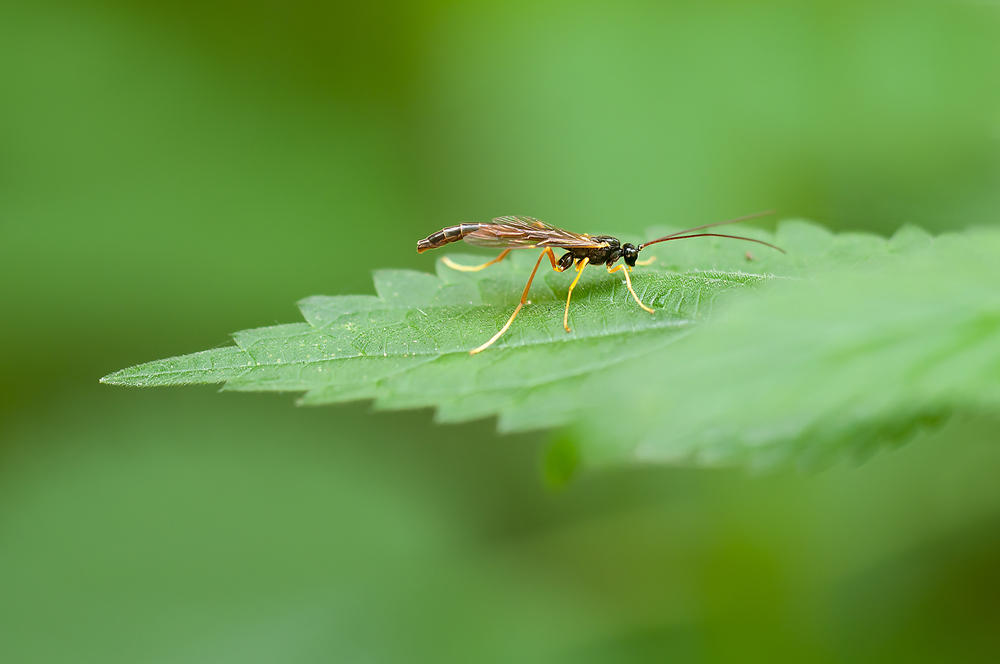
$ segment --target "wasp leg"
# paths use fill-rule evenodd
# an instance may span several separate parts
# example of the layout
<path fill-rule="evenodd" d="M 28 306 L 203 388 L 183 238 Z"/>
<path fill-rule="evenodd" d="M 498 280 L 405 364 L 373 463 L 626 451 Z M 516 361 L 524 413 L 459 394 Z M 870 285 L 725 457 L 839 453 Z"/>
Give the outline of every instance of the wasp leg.
<path fill-rule="evenodd" d="M 637 266 L 646 266 L 651 264 L 656 261 L 657 257 L 653 256 L 646 260 L 641 261 L 637 260 L 635 264 Z"/>
<path fill-rule="evenodd" d="M 634 290 L 631 283 L 628 267 L 624 264 L 621 264 L 614 268 L 608 267 L 608 273 L 614 273 L 622 269 L 626 280 L 627 288 L 635 300 L 643 309 L 652 314 L 654 310 L 644 305 Z"/>
<path fill-rule="evenodd" d="M 565 271 L 566 268 L 562 267 L 559 265 L 551 248 L 546 248 L 542 255 L 547 255 L 551 263 L 553 270 L 560 272 Z"/>
<path fill-rule="evenodd" d="M 582 275 L 583 270 L 589 262 L 589 258 L 584 258 L 577 264 L 577 275 L 571 284 L 568 292 L 564 317 L 564 327 L 567 332 L 571 332 L 571 329 L 568 325 L 568 318 L 569 306 L 572 293 Z"/>
<path fill-rule="evenodd" d="M 441 258 L 442 263 L 451 268 L 458 271 L 469 272 L 477 272 L 489 266 L 500 262 L 510 253 L 511 249 L 508 248 L 501 252 L 497 258 L 483 264 L 476 266 L 467 266 L 458 264 L 453 261 L 447 256 Z"/>
<path fill-rule="evenodd" d="M 568 268 L 560 266 L 556 259 L 553 250 L 550 248 L 546 248 L 543 252 L 542 256 L 547 256 L 549 259 L 553 270 L 559 272 L 565 271 Z M 526 304 L 531 304 L 531 301 L 525 301 Z"/>
<path fill-rule="evenodd" d="M 492 338 L 482 345 L 470 351 L 469 355 L 473 355 L 483 351 L 494 343 L 505 333 L 512 323 L 525 303 L 532 283 L 542 259 L 548 255 L 554 266 L 556 265 L 553 253 L 549 247 L 538 256 L 538 258 L 522 294 L 519 303 L 505 325 Z"/>

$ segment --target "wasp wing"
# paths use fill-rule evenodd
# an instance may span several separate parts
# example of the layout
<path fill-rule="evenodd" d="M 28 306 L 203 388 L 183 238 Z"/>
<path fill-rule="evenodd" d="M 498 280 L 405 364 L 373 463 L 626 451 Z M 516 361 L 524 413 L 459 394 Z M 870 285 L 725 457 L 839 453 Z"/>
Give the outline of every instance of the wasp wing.
<path fill-rule="evenodd" d="M 596 248 L 603 244 L 586 235 L 578 234 L 558 228 L 534 218 L 522 216 L 506 216 L 493 219 L 491 223 L 481 224 L 479 229 L 464 236 L 464 241 L 475 246 L 495 248 L 543 248 L 547 247 L 566 248 Z"/>

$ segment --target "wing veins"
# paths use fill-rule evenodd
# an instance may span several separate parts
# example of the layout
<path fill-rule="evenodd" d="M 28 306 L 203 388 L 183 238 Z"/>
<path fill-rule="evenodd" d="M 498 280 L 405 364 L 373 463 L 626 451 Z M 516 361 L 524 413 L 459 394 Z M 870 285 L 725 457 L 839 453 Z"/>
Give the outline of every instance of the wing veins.
<path fill-rule="evenodd" d="M 517 216 L 507 216 L 493 219 L 491 223 L 481 224 L 480 229 L 465 236 L 464 240 L 471 245 L 484 247 L 537 248 L 553 247 L 558 248 L 597 248 L 602 244 L 587 236 L 561 229 L 531 217 Z"/>

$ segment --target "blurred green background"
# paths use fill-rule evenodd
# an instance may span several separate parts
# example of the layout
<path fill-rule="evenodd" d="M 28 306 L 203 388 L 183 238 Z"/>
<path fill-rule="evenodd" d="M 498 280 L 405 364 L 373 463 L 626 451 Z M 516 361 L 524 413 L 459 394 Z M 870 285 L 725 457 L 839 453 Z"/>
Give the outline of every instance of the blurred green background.
<path fill-rule="evenodd" d="M 546 488 L 539 466 L 549 434 L 496 436 L 491 422 L 436 427 L 429 412 L 371 413 L 366 405 L 297 410 L 290 395 L 216 394 L 214 388 L 137 390 L 101 387 L 98 377 L 129 365 L 225 344 L 232 330 L 300 320 L 294 302 L 312 294 L 371 293 L 371 268 L 432 269 L 432 259 L 414 253 L 414 241 L 447 224 L 524 213 L 582 232 L 637 233 L 651 224 L 700 224 L 771 207 L 837 228 L 888 233 L 910 221 L 935 232 L 1000 221 L 1000 6 L 984 2 L 426 2 L 282 3 L 8 0 L 0 5 L 0 660 L 14 662 L 719 662 L 998 661 L 1000 651 L 1000 457 L 994 421 L 956 421 L 864 466 L 804 475 L 788 470 L 757 478 L 741 470 L 654 468 L 585 475 L 561 490 Z"/>

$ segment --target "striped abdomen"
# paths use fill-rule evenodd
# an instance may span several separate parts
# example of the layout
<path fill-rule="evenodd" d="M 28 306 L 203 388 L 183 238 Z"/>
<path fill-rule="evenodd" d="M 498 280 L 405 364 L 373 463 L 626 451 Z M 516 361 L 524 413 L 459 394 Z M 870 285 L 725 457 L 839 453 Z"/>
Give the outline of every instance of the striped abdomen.
<path fill-rule="evenodd" d="M 480 229 L 481 224 L 477 223 L 465 223 L 448 227 L 432 234 L 426 238 L 418 241 L 417 246 L 418 254 L 428 250 L 438 248 L 447 244 L 461 240 L 466 236 Z"/>

